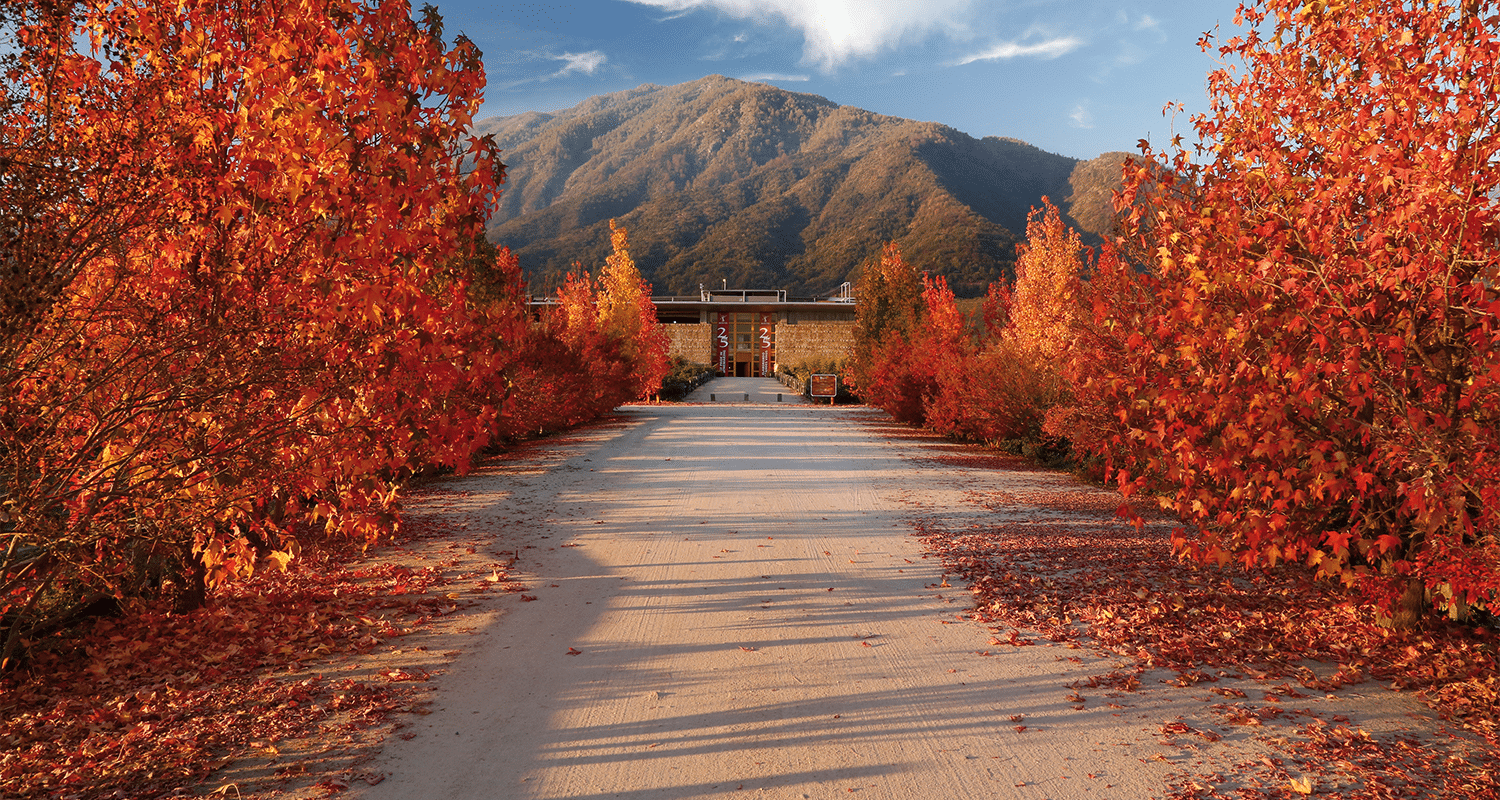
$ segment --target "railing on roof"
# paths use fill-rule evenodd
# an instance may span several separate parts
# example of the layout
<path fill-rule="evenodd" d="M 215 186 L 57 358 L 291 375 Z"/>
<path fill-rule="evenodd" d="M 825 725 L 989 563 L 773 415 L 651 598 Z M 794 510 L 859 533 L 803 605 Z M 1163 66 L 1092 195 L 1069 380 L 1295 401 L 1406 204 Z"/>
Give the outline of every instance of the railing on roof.
<path fill-rule="evenodd" d="M 782 303 L 786 302 L 786 291 L 769 289 L 722 289 L 720 290 L 700 290 L 700 298 L 702 302 L 773 302 Z"/>
<path fill-rule="evenodd" d="M 852 292 L 852 286 L 846 281 L 833 296 L 788 296 L 787 290 L 753 289 L 703 290 L 697 295 L 660 295 L 651 297 L 654 303 L 744 303 L 749 304 L 828 303 L 853 304 L 856 300 Z M 532 296 L 531 305 L 556 305 L 556 299 L 549 296 Z"/>

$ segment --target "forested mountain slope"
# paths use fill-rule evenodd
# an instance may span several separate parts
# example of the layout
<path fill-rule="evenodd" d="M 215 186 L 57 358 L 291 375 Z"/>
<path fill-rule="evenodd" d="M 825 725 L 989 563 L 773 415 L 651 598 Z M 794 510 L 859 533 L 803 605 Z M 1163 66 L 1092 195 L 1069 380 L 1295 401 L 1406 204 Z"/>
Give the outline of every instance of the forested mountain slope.
<path fill-rule="evenodd" d="M 793 293 L 828 293 L 857 274 L 858 267 L 888 240 L 898 240 L 910 262 L 947 277 L 959 294 L 973 296 L 1010 268 L 1028 210 L 1047 194 L 1082 228 L 1094 235 L 1107 228 L 1109 191 L 1118 181 L 1119 153 L 1084 163 L 1010 139 L 973 137 L 944 125 L 890 117 L 765 85 L 712 76 L 672 87 L 648 86 L 596 97 L 562 112 L 525 114 L 481 121 L 479 131 L 495 134 L 510 174 L 488 235 L 517 252 L 537 291 L 552 287 L 574 262 L 597 266 L 609 251 L 608 220 L 615 217 L 630 231 L 632 256 L 657 293 L 696 293 L 699 284 L 790 289 Z"/>

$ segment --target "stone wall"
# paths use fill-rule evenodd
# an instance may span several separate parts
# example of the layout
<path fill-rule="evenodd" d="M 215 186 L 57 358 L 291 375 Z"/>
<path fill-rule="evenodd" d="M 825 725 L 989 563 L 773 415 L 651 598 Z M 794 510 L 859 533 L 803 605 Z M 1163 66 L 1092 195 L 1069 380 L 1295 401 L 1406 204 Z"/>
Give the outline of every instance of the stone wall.
<path fill-rule="evenodd" d="M 712 328 L 710 324 L 671 323 L 662 325 L 670 341 L 669 356 L 681 356 L 689 361 L 704 364 L 710 364 L 712 360 L 712 350 L 711 346 Z"/>
<path fill-rule="evenodd" d="M 783 320 L 776 325 L 776 360 L 779 366 L 789 367 L 810 359 L 826 359 L 838 361 L 846 358 L 853 344 L 853 320 L 842 314 L 843 319 L 810 321 L 805 319 L 789 324 Z M 669 323 L 662 326 L 670 341 L 669 355 L 680 356 L 694 362 L 713 365 L 712 336 L 713 326 L 709 324 Z"/>
<path fill-rule="evenodd" d="M 841 321 L 800 321 L 795 324 L 779 324 L 776 330 L 777 362 L 780 367 L 791 367 L 805 360 L 820 359 L 842 360 L 848 356 L 853 344 L 854 322 L 846 319 Z"/>

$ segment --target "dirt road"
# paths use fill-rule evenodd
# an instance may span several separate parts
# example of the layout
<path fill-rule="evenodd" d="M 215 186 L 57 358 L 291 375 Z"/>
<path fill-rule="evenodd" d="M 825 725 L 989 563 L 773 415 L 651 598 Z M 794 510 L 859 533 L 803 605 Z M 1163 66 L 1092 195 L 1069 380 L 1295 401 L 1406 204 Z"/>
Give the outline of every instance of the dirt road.
<path fill-rule="evenodd" d="M 1168 772 L 1209 768 L 1202 754 L 1162 746 L 1162 723 L 1203 714 L 1203 694 L 1143 679 L 1142 692 L 1077 711 L 1067 684 L 1118 666 L 1103 657 L 1064 647 L 995 647 L 988 631 L 962 617 L 968 600 L 910 535 L 913 515 L 939 515 L 956 527 L 985 512 L 963 498 L 977 483 L 1018 493 L 1070 477 L 1039 472 L 989 473 L 912 466 L 909 444 L 885 439 L 857 417 L 872 413 L 800 404 L 628 406 L 619 425 L 598 429 L 522 461 L 449 482 L 440 512 L 493 535 L 492 550 L 529 588 L 500 597 L 437 685 L 432 713 L 417 718 L 371 765 L 384 782 L 353 790 L 364 798 L 529 798 L 870 797 L 1144 798 L 1162 795 Z M 1255 753 L 1256 741 L 1229 737 L 1215 747 L 1240 757 Z M 1412 709 L 1382 706 L 1393 717 Z"/>

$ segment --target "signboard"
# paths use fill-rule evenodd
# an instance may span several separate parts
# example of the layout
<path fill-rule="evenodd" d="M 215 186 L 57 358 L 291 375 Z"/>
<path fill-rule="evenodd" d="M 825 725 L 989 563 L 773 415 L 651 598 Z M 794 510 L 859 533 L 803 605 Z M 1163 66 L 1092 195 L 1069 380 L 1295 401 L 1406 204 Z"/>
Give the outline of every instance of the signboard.
<path fill-rule="evenodd" d="M 732 325 L 732 314 L 725 312 L 720 312 L 717 316 L 717 320 L 714 330 L 714 364 L 720 375 L 728 375 L 732 374 L 728 366 Z"/>
<path fill-rule="evenodd" d="M 772 366 L 774 358 L 774 314 L 770 312 L 762 312 L 759 316 L 759 323 L 757 327 L 757 335 L 760 359 L 760 375 L 768 377 L 773 374 Z"/>
<path fill-rule="evenodd" d="M 809 384 L 811 396 L 834 398 L 837 393 L 837 375 L 829 374 L 815 374 L 810 377 Z"/>

